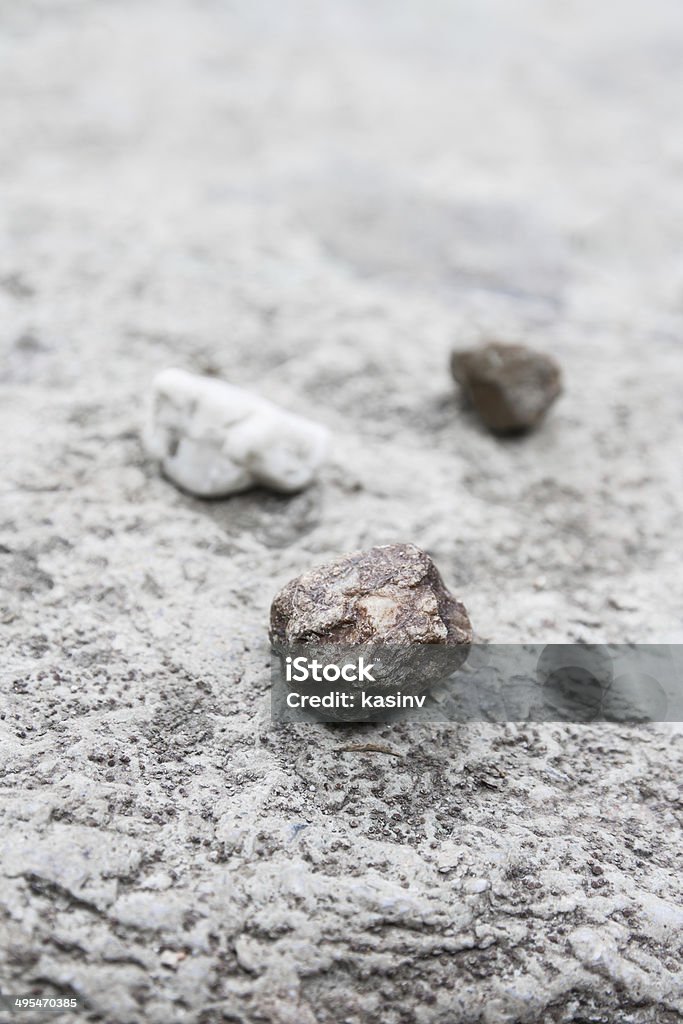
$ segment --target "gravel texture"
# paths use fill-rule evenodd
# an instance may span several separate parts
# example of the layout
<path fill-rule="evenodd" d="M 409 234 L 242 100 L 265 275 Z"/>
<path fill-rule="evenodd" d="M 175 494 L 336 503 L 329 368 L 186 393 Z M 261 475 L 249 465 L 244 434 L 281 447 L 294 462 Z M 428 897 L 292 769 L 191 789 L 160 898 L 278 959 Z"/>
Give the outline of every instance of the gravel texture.
<path fill-rule="evenodd" d="M 679 0 L 610 3 L 538 0 L 365 0 L 234 4 L 217 0 L 0 0 L 0 302 L 2 462 L 0 517 L 1 744 L 0 983 L 11 991 L 80 995 L 88 1022 L 296 1024 L 669 1024 L 682 1019 L 681 733 L 672 727 L 522 726 L 272 726 L 269 712 L 268 609 L 285 581 L 344 552 L 410 541 L 427 551 L 464 601 L 480 635 L 506 643 L 681 639 L 683 496 L 681 440 L 683 17 Z M 290 499 L 256 491 L 211 504 L 180 494 L 143 455 L 138 433 L 148 381 L 167 365 L 218 375 L 330 427 L 336 446 L 318 485 Z M 494 336 L 550 352 L 563 367 L 565 390 L 541 430 L 522 440 L 497 441 L 461 410 L 448 370 L 449 351 Z"/>

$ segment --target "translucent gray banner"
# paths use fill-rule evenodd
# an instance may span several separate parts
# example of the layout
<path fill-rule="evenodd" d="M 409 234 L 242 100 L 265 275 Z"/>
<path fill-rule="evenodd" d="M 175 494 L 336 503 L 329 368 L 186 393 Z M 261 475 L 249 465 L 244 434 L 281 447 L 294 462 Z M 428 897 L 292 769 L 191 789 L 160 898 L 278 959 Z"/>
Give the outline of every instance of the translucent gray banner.
<path fill-rule="evenodd" d="M 272 656 L 272 717 L 275 722 L 346 722 L 412 720 L 423 722 L 602 722 L 639 723 L 683 721 L 683 645 L 513 644 L 474 644 L 468 648 L 433 645 L 370 645 L 316 644 L 291 648 Z"/>

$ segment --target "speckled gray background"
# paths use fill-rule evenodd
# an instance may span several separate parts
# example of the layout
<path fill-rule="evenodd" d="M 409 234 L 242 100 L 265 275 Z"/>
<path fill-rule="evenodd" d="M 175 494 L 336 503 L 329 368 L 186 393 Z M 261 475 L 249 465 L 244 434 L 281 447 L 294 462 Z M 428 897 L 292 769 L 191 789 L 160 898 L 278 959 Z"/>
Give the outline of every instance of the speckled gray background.
<path fill-rule="evenodd" d="M 2 638 L 0 980 L 11 991 L 80 995 L 88 1022 L 296 1024 L 670 1024 L 683 1018 L 680 733 L 671 727 L 274 727 L 269 719 L 266 618 L 274 590 L 306 567 L 352 548 L 396 540 L 422 545 L 469 610 L 479 636 L 499 641 L 660 640 L 681 637 L 683 226 L 683 12 L 679 0 L 593 3 L 586 0 L 336 0 L 232 3 L 227 0 L 0 0 L 0 408 L 3 453 L 0 492 L 0 629 Z M 208 505 L 179 494 L 145 461 L 137 438 L 145 389 L 154 371 L 171 364 L 218 374 L 326 423 L 335 434 L 334 456 L 316 488 L 289 500 L 255 493 Z M 449 348 L 493 334 L 539 346 L 562 360 L 567 389 L 541 432 L 505 444 L 486 436 L 459 406 L 446 371 Z"/>

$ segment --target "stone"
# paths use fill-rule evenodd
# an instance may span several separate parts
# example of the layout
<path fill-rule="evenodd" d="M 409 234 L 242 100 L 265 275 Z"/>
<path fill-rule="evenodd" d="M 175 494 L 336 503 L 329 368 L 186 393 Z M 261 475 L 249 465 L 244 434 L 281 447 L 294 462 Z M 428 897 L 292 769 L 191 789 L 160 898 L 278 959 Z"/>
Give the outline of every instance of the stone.
<path fill-rule="evenodd" d="M 178 369 L 165 369 L 154 378 L 150 406 L 143 439 L 148 454 L 159 461 L 165 475 L 182 489 L 200 497 L 223 497 L 260 485 L 285 493 L 299 492 L 312 482 L 327 453 L 329 434 L 325 427 L 285 410 L 262 398 L 218 379 L 200 376 Z"/>
<path fill-rule="evenodd" d="M 538 425 L 561 392 L 561 373 L 559 365 L 552 357 L 521 345 L 492 342 L 484 346 L 470 350 L 454 351 L 451 357 L 451 369 L 453 377 L 461 386 L 465 395 L 486 427 L 494 433 L 505 434 L 523 433 Z"/>
<path fill-rule="evenodd" d="M 383 545 L 345 555 L 305 573 L 286 584 L 273 601 L 271 609 L 271 640 L 276 644 L 298 644 L 313 640 L 334 643 L 357 644 L 375 643 L 470 644 L 472 639 L 472 629 L 465 607 L 449 593 L 432 559 L 413 543 Z"/>
<path fill-rule="evenodd" d="M 439 679 L 460 667 L 467 658 L 472 640 L 472 628 L 465 606 L 448 591 L 432 559 L 414 544 L 389 544 L 351 553 L 307 572 L 286 584 L 271 605 L 270 637 L 273 648 L 283 658 L 302 649 L 328 663 L 338 658 L 330 647 L 359 648 L 375 663 L 373 692 L 400 689 L 403 694 L 419 694 Z"/>

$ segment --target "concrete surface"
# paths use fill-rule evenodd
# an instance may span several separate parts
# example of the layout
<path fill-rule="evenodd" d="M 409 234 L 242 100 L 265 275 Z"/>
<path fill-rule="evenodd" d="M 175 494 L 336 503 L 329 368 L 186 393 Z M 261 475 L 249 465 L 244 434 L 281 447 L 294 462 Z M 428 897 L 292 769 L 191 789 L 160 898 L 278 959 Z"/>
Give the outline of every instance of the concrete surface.
<path fill-rule="evenodd" d="M 285 581 L 319 561 L 370 544 L 412 540 L 429 552 L 481 636 L 499 640 L 653 640 L 682 635 L 681 333 L 683 325 L 683 16 L 679 0 L 596 4 L 583 0 L 363 0 L 240 4 L 219 0 L 1 0 L 0 5 L 0 400 L 3 451 L 0 518 L 2 672 L 0 974 L 5 991 L 80 995 L 86 1022 L 309 1024 L 671 1023 L 683 1019 L 680 733 L 668 726 L 273 727 L 269 715 L 266 629 L 270 599 Z M 138 435 L 147 381 L 167 364 L 220 375 L 331 427 L 336 451 L 318 486 L 290 500 L 256 492 L 213 504 L 184 497 L 144 459 Z M 563 362 L 567 388 L 539 434 L 504 443 L 485 435 L 456 400 L 447 369 L 449 348 L 494 334 L 538 346 Z"/>

